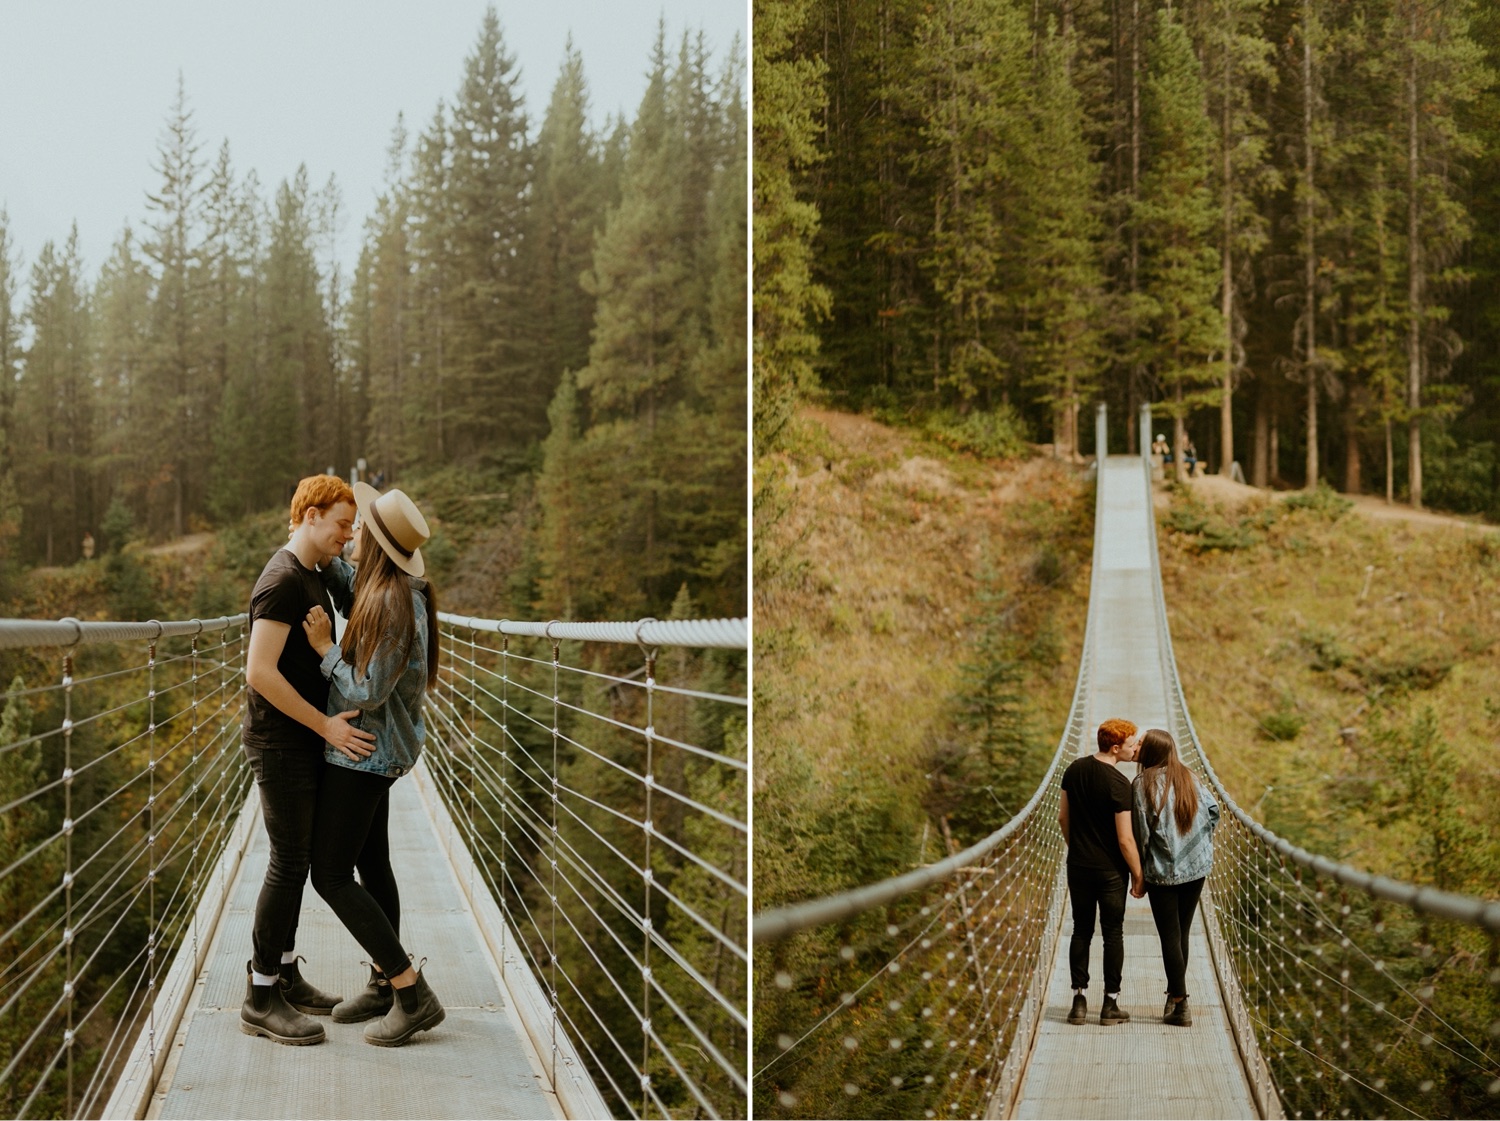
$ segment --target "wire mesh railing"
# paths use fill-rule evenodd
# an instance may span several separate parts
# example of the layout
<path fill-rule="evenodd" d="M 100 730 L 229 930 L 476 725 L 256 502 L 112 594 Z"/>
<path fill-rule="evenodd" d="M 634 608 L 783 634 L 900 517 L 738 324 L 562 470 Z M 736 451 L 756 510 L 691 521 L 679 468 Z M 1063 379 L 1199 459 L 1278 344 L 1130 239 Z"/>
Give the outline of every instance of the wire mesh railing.
<path fill-rule="evenodd" d="M 1019 1088 L 1025 1055 L 1043 1007 L 1048 972 L 1061 929 L 1065 848 L 1058 821 L 1062 773 L 1083 747 L 1087 726 L 1094 614 L 1100 597 L 1092 596 L 1073 702 L 1056 753 L 1029 802 L 1006 825 L 977 844 L 924 868 L 833 897 L 783 907 L 757 915 L 754 926 L 756 994 L 753 1057 L 755 1110 L 759 1117 L 972 1118 L 1005 1114 Z M 1099 548 L 1101 519 L 1096 517 L 1095 550 Z M 1095 448 L 1104 453 L 1102 432 Z"/>
<path fill-rule="evenodd" d="M 745 1056 L 749 1028 L 747 922 L 748 791 L 745 620 L 584 624 L 511 622 L 442 615 L 442 680 L 429 709 L 428 767 L 515 941 L 505 952 L 521 958 L 546 992 L 553 1044 L 540 1048 L 555 1081 L 564 1033 L 616 1116 L 747 1116 Z"/>
<path fill-rule="evenodd" d="M 1205 927 L 1218 961 L 1225 964 L 1241 996 L 1232 1024 L 1244 1050 L 1264 1060 L 1246 1066 L 1257 1096 L 1296 1118 L 1370 1117 L 1415 1118 L 1500 1116 L 1500 904 L 1370 874 L 1292 845 L 1257 822 L 1236 803 L 1215 772 L 1191 719 L 1172 649 L 1155 535 L 1151 534 L 1151 555 L 1162 663 L 1175 736 L 1185 756 L 1225 807 L 1215 838 L 1216 859 L 1208 883 Z"/>
<path fill-rule="evenodd" d="M 621 1115 L 745 1116 L 747 782 L 744 620 L 610 623 L 515 623 L 444 616 L 442 681 L 427 705 L 429 771 L 526 961 L 547 992 L 553 1046 L 540 1048 L 556 1086 L 558 1059 L 580 1054 L 611 1108 Z M 0 697 L 0 1112 L 13 1117 L 96 1116 L 118 1082 L 143 1103 L 163 1068 L 233 869 L 222 862 L 245 842 L 243 810 L 252 781 L 238 742 L 245 695 L 246 617 L 127 624 L 0 620 L 0 669 L 11 686 Z"/>
<path fill-rule="evenodd" d="M 169 623 L 0 622 L 0 667 L 8 684 L 0 706 L 0 1114 L 16 1117 L 97 1116 L 128 1053 L 143 1038 L 149 1060 L 159 1072 L 174 1025 L 159 1023 L 155 997 L 169 963 L 184 945 L 195 951 L 207 936 L 196 920 L 198 902 L 251 783 L 237 744 L 244 687 L 245 616 Z"/>

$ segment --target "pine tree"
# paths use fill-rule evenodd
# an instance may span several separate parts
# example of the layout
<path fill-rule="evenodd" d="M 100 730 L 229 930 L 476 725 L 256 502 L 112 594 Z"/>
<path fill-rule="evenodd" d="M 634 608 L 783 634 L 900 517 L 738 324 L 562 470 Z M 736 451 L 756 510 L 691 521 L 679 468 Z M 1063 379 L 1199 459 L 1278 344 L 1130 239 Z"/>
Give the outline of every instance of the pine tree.
<path fill-rule="evenodd" d="M 177 93 L 159 148 L 154 169 L 161 178 L 157 193 L 148 195 L 148 205 L 155 215 L 145 250 L 155 264 L 151 345 L 145 370 L 134 449 L 141 457 L 139 482 L 145 489 L 154 529 L 164 524 L 175 537 L 183 534 L 202 474 L 213 410 L 203 393 L 205 383 L 200 320 L 200 197 L 204 187 L 198 142 L 180 74 Z"/>
<path fill-rule="evenodd" d="M 1206 116 L 1206 95 L 1201 71 L 1186 30 L 1169 9 L 1158 13 L 1156 32 L 1149 51 L 1149 71 L 1144 90 L 1144 112 L 1152 140 L 1147 170 L 1142 177 L 1138 217 L 1141 227 L 1143 293 L 1151 300 L 1152 352 L 1158 377 L 1171 395 L 1160 407 L 1174 422 L 1174 458 L 1179 478 L 1185 477 L 1186 420 L 1194 409 L 1218 402 L 1218 371 L 1210 360 L 1223 337 L 1221 317 L 1212 301 L 1219 282 L 1220 264 L 1214 236 L 1218 217 L 1209 185 L 1212 163 L 1212 127 Z"/>
<path fill-rule="evenodd" d="M 1267 243 L 1267 222 L 1260 203 L 1281 184 L 1279 172 L 1269 163 L 1268 124 L 1255 105 L 1256 97 L 1275 87 L 1277 76 L 1272 61 L 1272 47 L 1264 35 L 1263 20 L 1267 0 L 1205 0 L 1200 9 L 1208 111 L 1216 130 L 1216 176 L 1220 220 L 1219 247 L 1221 260 L 1220 309 L 1225 333 L 1221 345 L 1219 474 L 1229 477 L 1236 458 L 1233 412 L 1233 393 L 1245 367 L 1243 339 L 1248 326 L 1240 290 L 1249 286 L 1254 259 Z"/>
<path fill-rule="evenodd" d="M 1099 334 L 1104 302 L 1104 279 L 1099 247 L 1102 236 L 1097 195 L 1099 172 L 1085 134 L 1081 102 L 1068 69 L 1073 46 L 1060 34 L 1052 31 L 1042 43 L 1037 62 L 1030 165 L 1026 170 L 1026 237 L 1021 255 L 1027 279 L 1021 301 L 1026 331 L 1030 384 L 1039 389 L 1039 398 L 1052 413 L 1054 450 L 1058 456 L 1072 456 L 1079 452 L 1078 416 L 1082 404 L 1098 395 L 1102 351 Z"/>
<path fill-rule="evenodd" d="M 819 159 L 816 116 L 827 107 L 822 81 L 828 67 L 821 59 L 796 56 L 793 42 L 807 19 L 809 0 L 756 0 L 754 7 L 754 219 L 753 226 L 755 273 L 753 374 L 755 411 L 753 429 L 757 457 L 776 447 L 800 395 L 813 386 L 818 337 L 811 323 L 829 311 L 829 289 L 813 281 L 814 244 L 819 222 L 817 207 L 800 191 L 796 176 Z"/>
<path fill-rule="evenodd" d="M 579 281 L 590 265 L 594 240 L 603 225 L 608 195 L 598 140 L 588 128 L 588 97 L 581 58 L 570 41 L 535 147 L 534 197 L 529 247 L 533 318 L 537 335 L 536 360 L 540 386 L 551 388 L 566 370 L 580 371 L 588 360 L 589 333 L 593 317 L 593 299 Z"/>
<path fill-rule="evenodd" d="M 18 451 L 18 483 L 23 497 L 23 516 L 34 547 L 48 564 L 76 559 L 84 529 L 96 523 L 89 472 L 92 463 L 93 411 L 88 294 L 84 288 L 76 225 L 62 250 L 46 242 L 33 268 L 26 318 L 32 335 L 25 359 L 26 374 L 21 383 L 18 410 L 26 421 Z"/>
<path fill-rule="evenodd" d="M 447 302 L 451 328 L 444 369 L 454 382 L 442 405 L 441 421 L 450 457 L 494 456 L 497 447 L 520 453 L 542 434 L 551 385 L 541 383 L 537 364 L 535 324 L 528 322 L 524 268 L 533 156 L 514 57 L 506 51 L 495 8 L 488 7 L 477 44 L 465 62 L 463 82 L 453 104 L 448 131 L 447 215 L 454 273 Z"/>
<path fill-rule="evenodd" d="M 940 382 L 953 388 L 965 405 L 977 398 L 995 404 L 1004 388 L 1007 342 L 1001 328 L 1019 254 L 1016 226 L 1020 188 L 1017 171 L 1029 152 L 1026 112 L 1029 37 L 1023 13 L 1009 0 L 963 4 L 951 0 L 920 21 L 917 32 L 918 85 L 927 163 L 937 189 L 930 236 L 931 251 L 923 260 L 948 308 L 941 333 L 946 337 L 946 371 Z"/>

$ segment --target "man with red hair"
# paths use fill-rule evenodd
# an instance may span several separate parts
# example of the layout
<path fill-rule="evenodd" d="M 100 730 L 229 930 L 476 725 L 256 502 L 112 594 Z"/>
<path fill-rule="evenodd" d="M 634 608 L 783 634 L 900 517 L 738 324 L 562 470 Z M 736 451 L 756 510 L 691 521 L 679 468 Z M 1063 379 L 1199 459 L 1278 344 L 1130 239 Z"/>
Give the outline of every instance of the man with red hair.
<path fill-rule="evenodd" d="M 253 958 L 247 968 L 247 991 L 241 1014 L 242 1031 L 286 1044 L 316 1044 L 325 1038 L 324 1028 L 308 1016 L 329 1015 L 341 997 L 323 992 L 301 977 L 293 949 L 303 890 L 310 868 L 314 818 L 326 742 L 354 758 L 369 756 L 374 736 L 351 725 L 357 710 L 326 716 L 329 687 L 320 670 L 320 659 L 299 627 L 314 604 L 332 616 L 332 604 L 317 569 L 339 554 L 352 536 L 356 508 L 350 486 L 336 476 L 314 476 L 301 480 L 290 505 L 289 542 L 269 559 L 252 592 L 246 673 L 248 702 L 241 738 L 257 784 L 271 853 L 253 921 Z"/>
<path fill-rule="evenodd" d="M 1115 717 L 1102 723 L 1097 730 L 1097 753 L 1074 760 L 1063 774 L 1059 821 L 1068 850 L 1067 872 L 1073 922 L 1069 956 L 1073 1002 L 1068 1018 L 1070 1024 L 1086 1023 L 1089 952 L 1097 912 L 1104 945 L 1105 994 L 1099 1021 L 1104 1026 L 1128 1021 L 1130 1015 L 1117 1004 L 1122 982 L 1124 953 L 1123 932 L 1127 872 L 1134 887 L 1143 884 L 1142 869 L 1133 834 L 1131 785 L 1116 764 L 1135 760 L 1140 748 L 1136 724 Z"/>

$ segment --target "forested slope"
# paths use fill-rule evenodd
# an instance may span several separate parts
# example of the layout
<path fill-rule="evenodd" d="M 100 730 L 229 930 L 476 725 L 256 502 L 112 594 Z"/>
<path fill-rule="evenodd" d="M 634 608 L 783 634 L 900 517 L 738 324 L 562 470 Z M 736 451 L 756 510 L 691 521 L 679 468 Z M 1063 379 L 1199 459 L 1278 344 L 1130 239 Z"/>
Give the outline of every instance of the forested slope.
<path fill-rule="evenodd" d="M 757 0 L 758 416 L 774 419 L 797 392 L 815 384 L 835 403 L 1020 410 L 1033 438 L 1075 448 L 1079 414 L 1100 399 L 1132 419 L 1139 402 L 1152 401 L 1160 432 L 1193 442 L 1214 471 L 1237 460 L 1251 483 L 1300 487 L 1318 481 L 1465 512 L 1497 513 L 1499 212 L 1489 190 L 1500 155 L 1496 79 L 1500 10 L 1468 0 L 1436 4 L 1407 0 L 987 0 L 938 6 L 920 0 Z M 1134 424 L 1121 426 L 1120 448 L 1135 442 Z"/>

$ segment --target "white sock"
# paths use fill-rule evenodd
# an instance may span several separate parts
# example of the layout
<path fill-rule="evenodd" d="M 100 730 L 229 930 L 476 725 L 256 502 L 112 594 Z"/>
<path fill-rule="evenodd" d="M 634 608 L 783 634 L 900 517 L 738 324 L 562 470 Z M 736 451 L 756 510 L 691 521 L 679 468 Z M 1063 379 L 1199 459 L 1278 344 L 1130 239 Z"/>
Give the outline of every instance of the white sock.
<path fill-rule="evenodd" d="M 290 964 L 295 962 L 297 958 L 295 951 L 286 951 L 281 956 L 281 965 Z"/>
<path fill-rule="evenodd" d="M 1074 990 L 1075 995 L 1086 995 L 1086 989 L 1079 988 Z"/>
<path fill-rule="evenodd" d="M 267 975 L 252 970 L 252 984 L 260 986 L 271 986 L 279 983 L 279 977 L 274 975 Z"/>
<path fill-rule="evenodd" d="M 1106 996 L 1108 999 L 1117 1000 L 1120 994 L 1118 992 L 1114 993 L 1106 993 Z"/>

